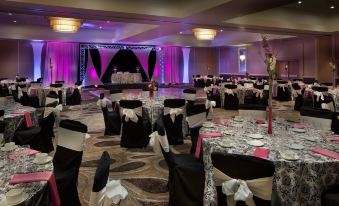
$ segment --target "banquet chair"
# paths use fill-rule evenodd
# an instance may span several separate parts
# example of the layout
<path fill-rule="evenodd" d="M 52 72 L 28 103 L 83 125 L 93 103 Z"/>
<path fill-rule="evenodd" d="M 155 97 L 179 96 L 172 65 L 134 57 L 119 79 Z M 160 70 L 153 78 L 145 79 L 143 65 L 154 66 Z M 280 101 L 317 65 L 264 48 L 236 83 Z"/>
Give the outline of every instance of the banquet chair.
<path fill-rule="evenodd" d="M 66 105 L 81 105 L 81 96 L 79 88 L 74 88 L 73 93 L 70 95 L 66 97 Z"/>
<path fill-rule="evenodd" d="M 208 87 L 212 85 L 213 83 L 213 75 L 207 75 L 207 79 L 205 84 L 204 87 Z"/>
<path fill-rule="evenodd" d="M 212 90 L 208 90 L 206 93 L 207 95 L 207 99 L 210 101 L 214 101 L 216 102 L 216 106 L 214 107 L 220 108 L 221 106 L 221 98 L 219 89 L 215 88 L 212 88 Z"/>
<path fill-rule="evenodd" d="M 288 81 L 280 80 L 278 80 L 277 83 L 278 84 L 277 87 L 277 100 L 282 101 L 290 101 L 291 99 L 291 94 L 290 89 L 288 83 Z"/>
<path fill-rule="evenodd" d="M 330 110 L 333 112 L 335 111 L 335 103 L 332 97 L 328 93 L 328 87 L 314 86 L 312 87 L 313 93 L 313 106 L 314 108 L 318 108 Z"/>
<path fill-rule="evenodd" d="M 192 88 L 188 88 L 190 89 L 184 89 L 183 92 L 183 97 L 188 103 L 193 104 L 195 102 L 196 98 L 196 89 Z"/>
<path fill-rule="evenodd" d="M 108 109 L 108 104 L 110 104 L 109 100 L 105 98 L 104 93 L 101 93 L 100 95 L 100 99 L 98 100 L 97 104 L 102 111 L 103 113 L 104 120 L 105 126 L 105 130 L 104 135 L 118 135 L 120 134 L 121 126 L 121 121 L 120 114 L 114 111 L 112 112 L 111 113 Z"/>
<path fill-rule="evenodd" d="M 331 126 L 331 130 L 337 134 L 339 134 L 339 112 L 337 112 L 333 114 Z"/>
<path fill-rule="evenodd" d="M 63 84 L 61 83 L 57 83 L 53 84 L 50 84 L 50 86 L 52 89 L 57 91 L 58 96 L 59 100 L 59 103 L 62 104 L 63 102 L 63 94 L 62 90 Z"/>
<path fill-rule="evenodd" d="M 293 91 L 292 91 L 294 102 L 295 100 L 294 109 L 295 110 L 299 111 L 303 104 L 303 93 L 299 84 L 297 83 L 293 83 L 292 86 Z"/>
<path fill-rule="evenodd" d="M 168 183 L 169 191 L 169 206 L 180 206 L 178 205 L 192 206 L 203 205 L 203 197 L 205 176 L 203 163 L 197 160 L 193 154 L 173 154 L 169 147 L 164 147 L 160 142 L 160 147 L 165 160 L 169 169 Z M 162 118 L 159 118 L 157 122 L 157 133 L 164 141 L 167 141 L 166 135 L 165 128 Z M 165 142 L 164 145 L 169 145 Z"/>
<path fill-rule="evenodd" d="M 190 153 L 195 153 L 200 129 L 205 121 L 207 121 L 207 112 L 206 108 L 204 104 L 195 104 L 191 105 L 187 105 L 186 108 L 186 120 L 188 124 L 189 128 L 190 135 L 192 143 Z"/>
<path fill-rule="evenodd" d="M 321 205 L 324 206 L 338 206 L 339 204 L 339 185 L 331 185 L 330 187 L 325 190 L 322 194 L 321 201 L 322 202 Z"/>
<path fill-rule="evenodd" d="M 176 145 L 183 144 L 183 120 L 185 112 L 185 100 L 183 99 L 165 99 L 164 102 L 164 111 L 163 120 L 166 131 L 167 137 L 170 145 Z"/>
<path fill-rule="evenodd" d="M 121 139 L 120 146 L 128 148 L 142 148 L 146 147 L 149 141 L 150 126 L 148 122 L 144 122 L 142 116 L 142 102 L 139 100 L 120 100 L 120 109 L 122 125 Z"/>
<path fill-rule="evenodd" d="M 236 154 L 218 153 L 212 153 L 211 158 L 214 169 L 213 170 L 213 174 L 215 181 L 215 185 L 217 189 L 218 199 L 218 205 L 223 206 L 227 205 L 227 198 L 222 191 L 222 184 L 232 179 L 243 180 L 249 184 L 253 194 L 253 198 L 255 205 L 266 206 L 275 205 L 279 202 L 275 194 L 272 195 L 272 181 L 275 168 L 274 164 L 267 160 L 251 156 L 240 155 Z M 255 185 L 254 181 L 261 178 L 267 178 L 266 180 L 262 179 L 261 183 L 265 182 L 264 186 L 261 184 L 259 188 L 258 185 Z M 261 197 L 255 192 L 255 188 L 256 189 L 261 189 Z M 247 205 L 242 202 L 238 201 L 236 205 Z M 234 199 L 233 195 L 228 197 Z M 250 179 L 252 183 L 247 182 Z"/>
<path fill-rule="evenodd" d="M 331 127 L 333 116 L 335 113 L 331 111 L 318 108 L 302 107 L 301 106 L 300 112 L 300 116 L 301 122 L 305 122 L 313 125 L 316 129 L 329 130 L 331 129 Z"/>
<path fill-rule="evenodd" d="M 62 105 L 59 105 L 59 99 L 58 94 L 54 91 L 50 91 L 46 96 L 44 109 L 42 115 L 42 117 L 39 117 L 39 125 L 41 125 L 42 118 L 47 117 L 50 113 L 54 113 L 54 114 L 56 118 L 56 126 L 60 125 L 59 124 L 60 111 L 62 110 Z"/>
<path fill-rule="evenodd" d="M 29 92 L 30 88 L 31 87 L 27 87 L 25 83 L 24 85 L 18 85 L 18 96 L 20 103 L 24 106 L 32 106 L 30 107 L 38 108 L 39 106 L 39 101 L 38 97 L 34 96 L 30 96 Z"/>
<path fill-rule="evenodd" d="M 235 91 L 237 89 L 237 85 L 229 85 L 227 84 L 223 87 L 225 87 L 224 94 L 224 109 L 238 110 L 239 100 L 237 94 Z"/>
<path fill-rule="evenodd" d="M 78 176 L 83 154 L 83 149 L 85 141 L 85 136 L 87 132 L 87 126 L 77 121 L 66 119 L 68 120 L 61 120 L 58 133 L 58 138 L 56 151 L 53 160 L 54 172 L 56 180 L 57 187 L 61 202 L 61 206 L 81 206 L 80 201 L 78 196 L 77 185 Z"/>
<path fill-rule="evenodd" d="M 112 107 L 113 111 L 114 111 L 119 114 L 119 102 L 123 97 L 123 93 L 122 89 L 111 89 L 110 92 L 112 104 Z"/>
<path fill-rule="evenodd" d="M 204 88 L 205 86 L 205 82 L 203 78 L 202 77 L 198 77 L 197 82 L 198 89 L 199 88 Z"/>
<path fill-rule="evenodd" d="M 49 115 L 42 119 L 41 124 L 41 126 L 36 127 L 32 127 L 25 130 L 16 131 L 13 138 L 14 142 L 18 145 L 30 145 L 30 149 L 31 148 L 44 153 L 48 153 L 54 150 L 53 142 L 54 134 L 53 127 L 55 122 L 55 118 L 53 113 L 50 113 Z"/>

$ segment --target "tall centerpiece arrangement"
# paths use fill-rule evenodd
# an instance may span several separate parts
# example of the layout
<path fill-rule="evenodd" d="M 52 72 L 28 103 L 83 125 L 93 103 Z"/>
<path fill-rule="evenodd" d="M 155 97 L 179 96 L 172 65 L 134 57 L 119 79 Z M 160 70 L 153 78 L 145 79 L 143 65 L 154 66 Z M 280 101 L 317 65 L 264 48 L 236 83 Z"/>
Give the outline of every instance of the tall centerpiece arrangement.
<path fill-rule="evenodd" d="M 334 58 L 332 57 L 329 63 L 329 65 L 332 70 L 332 74 L 333 88 L 334 90 L 336 87 L 336 62 Z"/>
<path fill-rule="evenodd" d="M 276 57 L 272 52 L 269 46 L 268 39 L 266 35 L 261 35 L 262 39 L 262 46 L 265 53 L 264 62 L 266 65 L 267 70 L 269 79 L 268 81 L 269 83 L 269 94 L 268 105 L 269 109 L 268 120 L 268 134 L 272 134 L 273 130 L 272 125 L 272 119 L 273 115 L 272 110 L 272 99 L 273 93 L 272 95 L 273 84 L 273 80 L 276 76 L 276 66 L 277 60 L 276 62 Z"/>

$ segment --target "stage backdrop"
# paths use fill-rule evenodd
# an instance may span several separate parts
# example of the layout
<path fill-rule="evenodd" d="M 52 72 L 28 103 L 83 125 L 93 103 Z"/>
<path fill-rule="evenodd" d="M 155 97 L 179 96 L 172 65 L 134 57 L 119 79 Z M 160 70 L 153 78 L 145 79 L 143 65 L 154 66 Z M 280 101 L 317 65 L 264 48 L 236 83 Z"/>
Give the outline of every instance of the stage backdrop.
<path fill-rule="evenodd" d="M 116 67 L 117 72 L 127 72 L 136 73 L 138 68 L 144 82 L 148 82 L 152 79 L 158 80 L 159 68 L 157 48 L 150 46 L 131 46 L 123 45 L 101 44 L 80 44 L 79 49 L 80 54 L 79 57 L 79 67 L 78 74 L 79 78 L 83 83 L 83 85 L 98 85 L 111 82 L 111 77 Z"/>

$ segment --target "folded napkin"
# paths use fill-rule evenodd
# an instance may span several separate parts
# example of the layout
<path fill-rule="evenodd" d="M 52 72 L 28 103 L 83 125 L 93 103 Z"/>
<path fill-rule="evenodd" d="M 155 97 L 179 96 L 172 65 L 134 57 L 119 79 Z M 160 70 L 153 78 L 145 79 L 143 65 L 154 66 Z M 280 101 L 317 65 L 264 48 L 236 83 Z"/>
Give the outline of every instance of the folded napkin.
<path fill-rule="evenodd" d="M 261 158 L 266 159 L 269 157 L 270 150 L 266 148 L 257 148 L 253 151 L 252 156 L 253 156 Z"/>
<path fill-rule="evenodd" d="M 265 120 L 259 119 L 257 121 L 256 119 L 256 124 L 265 124 L 267 122 Z"/>
<path fill-rule="evenodd" d="M 336 159 L 338 159 L 339 161 L 339 154 L 335 152 L 325 149 L 318 147 L 314 147 L 316 148 L 312 148 L 311 151 L 322 155 Z"/>
<path fill-rule="evenodd" d="M 226 119 L 217 119 L 214 121 L 212 121 L 216 124 L 223 125 L 224 126 L 228 126 L 230 123 L 231 122 Z"/>
<path fill-rule="evenodd" d="M 32 122 L 31 117 L 29 112 L 14 112 L 14 114 L 23 114 L 25 117 L 26 125 L 28 128 L 32 126 L 33 125 Z"/>
<path fill-rule="evenodd" d="M 48 181 L 49 186 L 50 190 L 50 194 L 52 202 L 54 206 L 59 206 L 60 204 L 60 200 L 56 184 L 55 178 L 53 172 L 34 172 L 36 173 L 18 174 L 14 175 L 10 181 L 9 180 L 9 184 L 13 184 L 26 183 L 41 181 Z"/>
<path fill-rule="evenodd" d="M 202 138 L 210 138 L 221 137 L 224 135 L 221 133 L 206 133 L 204 134 L 200 134 L 198 137 L 198 139 L 196 149 L 195 155 L 197 159 L 199 159 L 201 150 Z"/>
<path fill-rule="evenodd" d="M 27 155 L 33 155 L 38 153 L 40 152 L 32 149 L 26 148 L 25 149 L 18 151 L 16 151 L 8 155 L 8 158 L 13 160 L 19 157 Z"/>
<path fill-rule="evenodd" d="M 305 127 L 305 125 L 303 124 L 294 124 L 293 127 L 299 129 L 304 129 Z"/>
<path fill-rule="evenodd" d="M 330 141 L 339 142 L 339 136 L 333 136 L 329 137 L 329 139 Z"/>

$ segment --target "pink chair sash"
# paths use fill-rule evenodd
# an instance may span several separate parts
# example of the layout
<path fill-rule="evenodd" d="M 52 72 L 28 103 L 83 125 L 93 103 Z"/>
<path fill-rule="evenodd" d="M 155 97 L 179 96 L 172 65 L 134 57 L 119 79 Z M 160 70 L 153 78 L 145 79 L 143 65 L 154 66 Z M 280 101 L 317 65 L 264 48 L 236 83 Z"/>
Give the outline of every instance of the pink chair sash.
<path fill-rule="evenodd" d="M 14 114 L 23 114 L 25 118 L 26 124 L 26 125 L 28 128 L 32 126 L 33 125 L 32 122 L 31 117 L 29 112 L 14 112 Z"/>

